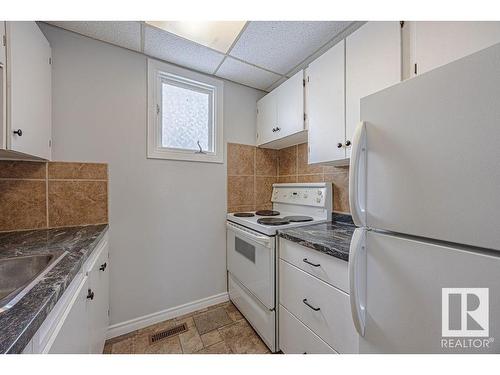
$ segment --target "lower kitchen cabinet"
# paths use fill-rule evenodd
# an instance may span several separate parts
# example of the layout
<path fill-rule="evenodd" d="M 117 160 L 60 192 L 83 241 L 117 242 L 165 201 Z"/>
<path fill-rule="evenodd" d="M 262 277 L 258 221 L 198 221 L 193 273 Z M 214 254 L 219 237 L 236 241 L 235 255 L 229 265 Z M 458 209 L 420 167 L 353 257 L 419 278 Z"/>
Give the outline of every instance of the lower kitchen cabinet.
<path fill-rule="evenodd" d="M 279 327 L 280 337 L 279 335 L 280 348 L 284 353 L 291 354 L 337 354 L 337 352 L 328 345 L 323 340 L 291 314 L 287 309 L 280 305 L 279 308 Z"/>
<path fill-rule="evenodd" d="M 279 347 L 285 353 L 358 353 L 358 336 L 352 321 L 349 294 L 340 288 L 346 289 L 348 263 L 333 257 L 321 254 L 314 250 L 280 238 L 279 247 Z M 299 260 L 307 259 L 311 263 L 319 265 L 310 273 L 308 269 L 300 264 Z"/>
<path fill-rule="evenodd" d="M 109 252 L 107 235 L 105 235 L 83 267 L 73 280 L 25 349 L 22 353 L 70 353 L 75 354 L 102 353 L 109 321 Z"/>

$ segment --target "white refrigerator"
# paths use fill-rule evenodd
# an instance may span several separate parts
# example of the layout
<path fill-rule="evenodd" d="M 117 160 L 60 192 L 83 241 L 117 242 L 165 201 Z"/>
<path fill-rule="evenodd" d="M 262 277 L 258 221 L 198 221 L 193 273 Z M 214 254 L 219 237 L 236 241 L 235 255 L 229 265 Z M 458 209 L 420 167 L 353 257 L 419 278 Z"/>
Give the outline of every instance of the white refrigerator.
<path fill-rule="evenodd" d="M 361 100 L 361 122 L 356 129 L 351 157 L 349 194 L 352 214 L 357 227 L 351 243 L 349 269 L 351 309 L 354 323 L 359 333 L 359 353 L 500 353 L 500 44 L 489 48 L 369 96 Z"/>

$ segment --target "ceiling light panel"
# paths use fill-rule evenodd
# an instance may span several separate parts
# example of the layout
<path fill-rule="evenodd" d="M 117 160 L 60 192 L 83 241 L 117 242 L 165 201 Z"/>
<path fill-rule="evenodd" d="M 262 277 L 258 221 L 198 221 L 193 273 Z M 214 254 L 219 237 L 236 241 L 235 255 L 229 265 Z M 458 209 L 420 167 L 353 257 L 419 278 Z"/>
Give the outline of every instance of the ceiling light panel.
<path fill-rule="evenodd" d="M 251 21 L 243 32 L 231 51 L 230 55 L 280 74 L 285 74 L 310 55 L 320 48 L 331 39 L 352 23 L 345 21 Z"/>
<path fill-rule="evenodd" d="M 246 23 L 245 21 L 157 21 L 146 21 L 146 23 L 153 26 L 187 39 L 221 52 L 226 53 L 229 49 Z"/>
<path fill-rule="evenodd" d="M 153 27 L 146 26 L 145 30 L 144 51 L 147 55 L 202 72 L 212 74 L 222 61 L 224 57 L 224 55 L 215 51 L 172 34 Z"/>

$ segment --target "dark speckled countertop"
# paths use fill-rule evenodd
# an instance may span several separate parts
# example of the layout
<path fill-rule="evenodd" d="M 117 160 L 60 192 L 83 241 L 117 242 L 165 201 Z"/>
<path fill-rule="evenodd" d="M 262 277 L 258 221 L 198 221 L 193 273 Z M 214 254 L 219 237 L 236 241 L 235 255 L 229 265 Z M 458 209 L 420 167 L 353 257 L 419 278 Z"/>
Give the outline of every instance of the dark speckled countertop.
<path fill-rule="evenodd" d="M 310 248 L 346 261 L 349 261 L 349 249 L 351 240 L 355 227 L 350 215 L 344 215 L 334 214 L 332 222 L 317 224 L 281 230 L 277 233 L 280 237 L 297 243 L 303 246 Z"/>
<path fill-rule="evenodd" d="M 20 353 L 29 342 L 83 265 L 107 230 L 108 225 L 91 225 L 77 227 L 2 233 L 0 235 L 0 259 L 26 255 L 45 254 L 60 250 L 68 252 L 34 287 L 11 308 L 0 313 L 0 353 Z"/>

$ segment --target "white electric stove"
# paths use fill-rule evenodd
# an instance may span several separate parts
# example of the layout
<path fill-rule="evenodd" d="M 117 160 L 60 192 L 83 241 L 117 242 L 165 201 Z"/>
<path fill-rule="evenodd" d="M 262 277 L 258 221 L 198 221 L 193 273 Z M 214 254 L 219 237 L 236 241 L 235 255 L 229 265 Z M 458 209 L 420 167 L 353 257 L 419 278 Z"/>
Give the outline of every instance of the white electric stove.
<path fill-rule="evenodd" d="M 273 352 L 277 350 L 276 281 L 277 243 L 276 234 L 277 230 L 325 222 L 331 220 L 332 200 L 331 183 L 282 183 L 274 184 L 271 200 L 273 204 L 272 209 L 253 212 L 231 213 L 227 215 L 227 262 L 229 295 L 231 300 L 238 308 L 267 345 Z"/>

